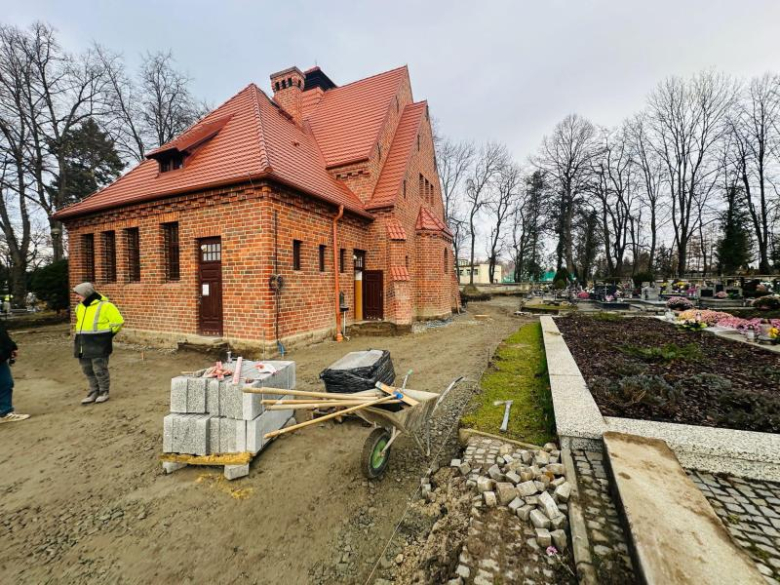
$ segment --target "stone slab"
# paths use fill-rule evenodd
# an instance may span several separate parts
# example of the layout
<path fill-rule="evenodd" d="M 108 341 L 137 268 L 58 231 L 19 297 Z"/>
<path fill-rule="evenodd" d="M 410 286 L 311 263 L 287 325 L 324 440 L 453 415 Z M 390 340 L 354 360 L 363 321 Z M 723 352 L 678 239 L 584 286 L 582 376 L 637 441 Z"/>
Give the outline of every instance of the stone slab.
<path fill-rule="evenodd" d="M 780 482 L 780 435 L 776 434 L 670 423 L 611 417 L 605 418 L 609 430 L 664 440 L 674 452 L 684 467 L 716 473 L 726 473 L 742 477 L 749 477 L 766 481 Z"/>
<path fill-rule="evenodd" d="M 661 440 L 610 432 L 603 439 L 616 490 L 632 540 L 636 568 L 648 585 L 698 585 L 704 583 L 739 583 L 743 585 L 765 585 L 764 580 L 746 553 L 733 543 L 727 531 L 704 496 L 686 474 L 671 449 Z"/>

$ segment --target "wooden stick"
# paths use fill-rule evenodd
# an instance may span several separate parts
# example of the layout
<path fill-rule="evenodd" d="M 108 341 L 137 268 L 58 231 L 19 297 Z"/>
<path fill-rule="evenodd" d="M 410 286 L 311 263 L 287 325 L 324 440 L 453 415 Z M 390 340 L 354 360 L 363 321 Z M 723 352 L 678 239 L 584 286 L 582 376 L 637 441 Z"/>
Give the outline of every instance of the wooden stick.
<path fill-rule="evenodd" d="M 323 402 L 344 401 L 365 402 L 373 400 L 382 396 L 368 398 L 366 399 L 358 397 L 351 398 L 343 397 L 336 395 L 331 400 L 312 398 L 288 399 L 264 399 L 260 402 L 265 405 L 288 404 L 308 403 Z"/>
<path fill-rule="evenodd" d="M 301 403 L 291 404 L 279 404 L 271 406 L 267 406 L 265 410 L 290 410 L 305 409 L 328 408 L 347 407 L 367 404 L 361 401 L 346 401 L 330 402 L 322 401 L 320 402 Z M 399 399 L 389 403 L 400 403 Z"/>
<path fill-rule="evenodd" d="M 401 401 L 405 403 L 410 406 L 416 406 L 420 402 L 403 393 L 404 391 L 384 384 L 380 382 L 376 382 L 376 387 L 386 394 L 392 394 L 398 392 L 402 394 Z"/>
<path fill-rule="evenodd" d="M 308 421 L 296 424 L 285 428 L 270 432 L 265 434 L 264 438 L 268 439 L 318 423 L 369 407 L 374 406 L 388 402 L 392 400 L 396 400 L 395 396 L 387 396 L 370 402 L 342 410 Z"/>
<path fill-rule="evenodd" d="M 363 399 L 363 396 L 356 396 L 349 394 L 332 393 L 322 392 L 292 390 L 273 388 L 268 388 L 262 387 L 258 388 L 250 387 L 244 387 L 243 390 L 244 393 L 260 394 L 301 396 L 305 397 L 326 398 L 352 398 Z M 364 398 L 373 399 L 369 396 Z"/>

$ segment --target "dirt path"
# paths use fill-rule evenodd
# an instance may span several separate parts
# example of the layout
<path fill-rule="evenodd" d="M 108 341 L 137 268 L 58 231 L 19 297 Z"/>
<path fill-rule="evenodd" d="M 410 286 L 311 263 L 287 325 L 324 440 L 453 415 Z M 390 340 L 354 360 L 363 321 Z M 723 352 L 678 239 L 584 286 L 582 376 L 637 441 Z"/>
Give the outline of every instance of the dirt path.
<path fill-rule="evenodd" d="M 425 464 L 408 439 L 396 442 L 388 474 L 379 482 L 364 481 L 357 460 L 367 433 L 359 422 L 317 425 L 311 430 L 277 440 L 253 462 L 249 478 L 227 484 L 217 468 L 188 468 L 166 477 L 156 457 L 161 451 L 162 418 L 168 411 L 169 378 L 181 371 L 202 367 L 208 358 L 195 353 L 167 353 L 120 346 L 112 358 L 112 400 L 103 406 L 81 407 L 78 402 L 86 389 L 64 327 L 57 326 L 13 333 L 22 351 L 16 367 L 16 410 L 34 415 L 28 422 L 0 426 L 0 583 L 285 583 L 364 582 L 414 492 Z M 340 344 L 328 342 L 289 354 L 298 366 L 298 388 L 321 389 L 317 373 L 347 352 L 374 347 L 390 349 L 398 375 L 413 369 L 410 387 L 439 392 L 459 374 L 467 379 L 439 409 L 434 426 L 436 445 L 452 434 L 459 409 L 471 393 L 497 344 L 525 322 L 511 315 L 517 301 L 504 299 L 471 306 L 472 313 L 490 314 L 491 320 L 477 321 L 468 315 L 458 317 L 452 325 L 418 334 L 391 338 L 356 338 Z M 448 460 L 452 447 L 447 447 L 440 457 Z"/>

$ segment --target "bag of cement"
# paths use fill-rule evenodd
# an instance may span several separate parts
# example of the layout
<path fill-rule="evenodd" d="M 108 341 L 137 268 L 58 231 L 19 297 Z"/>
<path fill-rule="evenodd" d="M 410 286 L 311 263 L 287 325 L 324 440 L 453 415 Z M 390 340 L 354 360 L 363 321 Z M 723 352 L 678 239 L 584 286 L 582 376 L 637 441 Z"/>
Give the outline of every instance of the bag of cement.
<path fill-rule="evenodd" d="M 321 372 L 320 377 L 324 382 L 327 392 L 342 393 L 354 393 L 374 388 L 377 382 L 392 385 L 395 379 L 395 374 L 389 350 L 368 350 L 366 351 L 351 352 Z"/>

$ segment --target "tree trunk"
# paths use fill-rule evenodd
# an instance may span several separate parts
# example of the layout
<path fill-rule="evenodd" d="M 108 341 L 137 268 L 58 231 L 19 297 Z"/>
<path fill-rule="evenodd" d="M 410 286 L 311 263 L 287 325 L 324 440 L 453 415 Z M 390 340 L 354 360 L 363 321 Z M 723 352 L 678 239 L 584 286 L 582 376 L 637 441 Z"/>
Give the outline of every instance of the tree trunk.
<path fill-rule="evenodd" d="M 64 258 L 63 233 L 63 228 L 62 223 L 49 217 L 50 230 L 52 247 L 52 261 L 56 262 Z"/>

